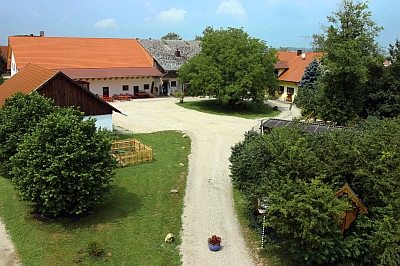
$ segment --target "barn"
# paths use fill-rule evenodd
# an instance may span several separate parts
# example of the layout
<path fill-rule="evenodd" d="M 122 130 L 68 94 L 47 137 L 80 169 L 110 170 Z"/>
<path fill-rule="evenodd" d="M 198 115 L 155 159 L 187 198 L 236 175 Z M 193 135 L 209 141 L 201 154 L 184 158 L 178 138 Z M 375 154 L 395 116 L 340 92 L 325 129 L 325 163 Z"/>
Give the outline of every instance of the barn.
<path fill-rule="evenodd" d="M 96 119 L 96 124 L 97 128 L 112 130 L 112 112 L 122 113 L 120 111 L 103 100 L 76 82 L 60 71 L 55 71 L 33 64 L 28 64 L 0 86 L 0 108 L 4 104 L 6 99 L 18 92 L 28 94 L 35 91 L 44 96 L 53 99 L 58 106 L 65 107 L 74 106 L 84 113 L 85 117 L 92 117 Z"/>

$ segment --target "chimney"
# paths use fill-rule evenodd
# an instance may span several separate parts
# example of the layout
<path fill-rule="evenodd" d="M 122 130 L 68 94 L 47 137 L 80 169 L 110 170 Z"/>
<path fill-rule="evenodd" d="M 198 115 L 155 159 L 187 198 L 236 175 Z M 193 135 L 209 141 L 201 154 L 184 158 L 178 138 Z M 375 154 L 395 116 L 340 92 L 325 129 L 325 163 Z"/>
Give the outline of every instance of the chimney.
<path fill-rule="evenodd" d="M 44 37 L 45 32 L 43 31 L 45 30 L 41 30 L 40 33 L 40 37 Z"/>
<path fill-rule="evenodd" d="M 300 56 L 302 54 L 302 50 L 300 49 L 298 49 L 297 52 L 297 56 Z"/>
<path fill-rule="evenodd" d="M 175 55 L 175 56 L 180 57 L 181 57 L 181 52 L 177 49 L 176 48 Z"/>
<path fill-rule="evenodd" d="M 301 55 L 302 60 L 305 60 L 306 56 L 306 54 L 304 51 Z"/>

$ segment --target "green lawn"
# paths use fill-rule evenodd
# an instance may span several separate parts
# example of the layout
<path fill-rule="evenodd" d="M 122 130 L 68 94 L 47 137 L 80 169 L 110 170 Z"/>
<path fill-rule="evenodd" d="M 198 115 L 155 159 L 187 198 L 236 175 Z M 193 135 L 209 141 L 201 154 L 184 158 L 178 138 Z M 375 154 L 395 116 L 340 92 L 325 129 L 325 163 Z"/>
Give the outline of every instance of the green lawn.
<path fill-rule="evenodd" d="M 81 260 L 80 265 L 180 265 L 179 251 L 177 247 L 180 243 L 181 218 L 185 185 L 188 167 L 188 155 L 190 151 L 190 138 L 182 138 L 182 133 L 170 131 L 147 134 L 135 134 L 134 137 L 153 148 L 154 162 L 117 169 L 112 191 L 107 202 L 92 214 L 77 221 L 70 221 L 46 222 L 33 219 L 25 203 L 18 200 L 16 193 L 8 180 L 0 177 L 0 215 L 11 235 L 24 265 L 74 265 L 74 261 Z M 106 255 L 98 258 L 85 254 L 90 241 L 95 241 L 104 249 Z M 170 231 L 178 238 L 171 244 L 164 243 L 164 238 Z M 179 188 L 179 194 L 173 194 L 169 192 L 173 188 Z"/>
<path fill-rule="evenodd" d="M 269 106 L 265 104 L 260 104 L 246 103 L 236 107 L 232 109 L 228 107 L 219 105 L 216 100 L 202 100 L 198 101 L 193 101 L 181 103 L 176 103 L 179 105 L 186 108 L 191 109 L 198 111 L 212 114 L 223 115 L 235 116 L 248 119 L 260 118 L 271 117 L 278 115 L 281 111 L 275 111 Z"/>

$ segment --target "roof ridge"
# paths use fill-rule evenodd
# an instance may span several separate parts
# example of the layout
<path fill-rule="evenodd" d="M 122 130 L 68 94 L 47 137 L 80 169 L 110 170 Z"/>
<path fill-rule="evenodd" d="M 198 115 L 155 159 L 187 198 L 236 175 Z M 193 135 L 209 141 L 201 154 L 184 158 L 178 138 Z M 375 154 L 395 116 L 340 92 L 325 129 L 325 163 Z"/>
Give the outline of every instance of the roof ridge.
<path fill-rule="evenodd" d="M 133 37 L 131 38 L 126 38 L 108 37 L 85 37 L 67 36 L 33 36 L 27 35 L 29 36 L 19 35 L 12 35 L 14 36 L 9 36 L 9 38 L 36 38 L 41 39 L 58 38 L 62 38 L 81 39 L 101 39 L 126 40 L 135 40 L 137 41 L 138 39 Z"/>

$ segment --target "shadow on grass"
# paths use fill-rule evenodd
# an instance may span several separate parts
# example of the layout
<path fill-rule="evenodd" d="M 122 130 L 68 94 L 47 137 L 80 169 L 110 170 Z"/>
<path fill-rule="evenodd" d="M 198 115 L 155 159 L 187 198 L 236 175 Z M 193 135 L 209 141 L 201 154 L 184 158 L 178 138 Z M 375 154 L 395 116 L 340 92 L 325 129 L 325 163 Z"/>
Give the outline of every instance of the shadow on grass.
<path fill-rule="evenodd" d="M 106 197 L 105 202 L 101 204 L 94 208 L 92 212 L 84 216 L 69 220 L 63 220 L 59 222 L 66 228 L 73 228 L 90 226 L 98 224 L 107 223 L 112 223 L 124 218 L 132 216 L 143 206 L 141 199 L 136 195 L 123 187 L 113 185 L 111 189 L 110 194 Z"/>
<path fill-rule="evenodd" d="M 279 112 L 272 109 L 269 105 L 261 103 L 244 102 L 233 106 L 222 105 L 216 100 L 202 100 L 198 101 L 193 101 L 181 103 L 176 103 L 180 106 L 190 109 L 211 114 L 224 115 L 234 116 L 251 119 L 254 118 L 267 117 L 271 117 L 276 116 Z"/>

